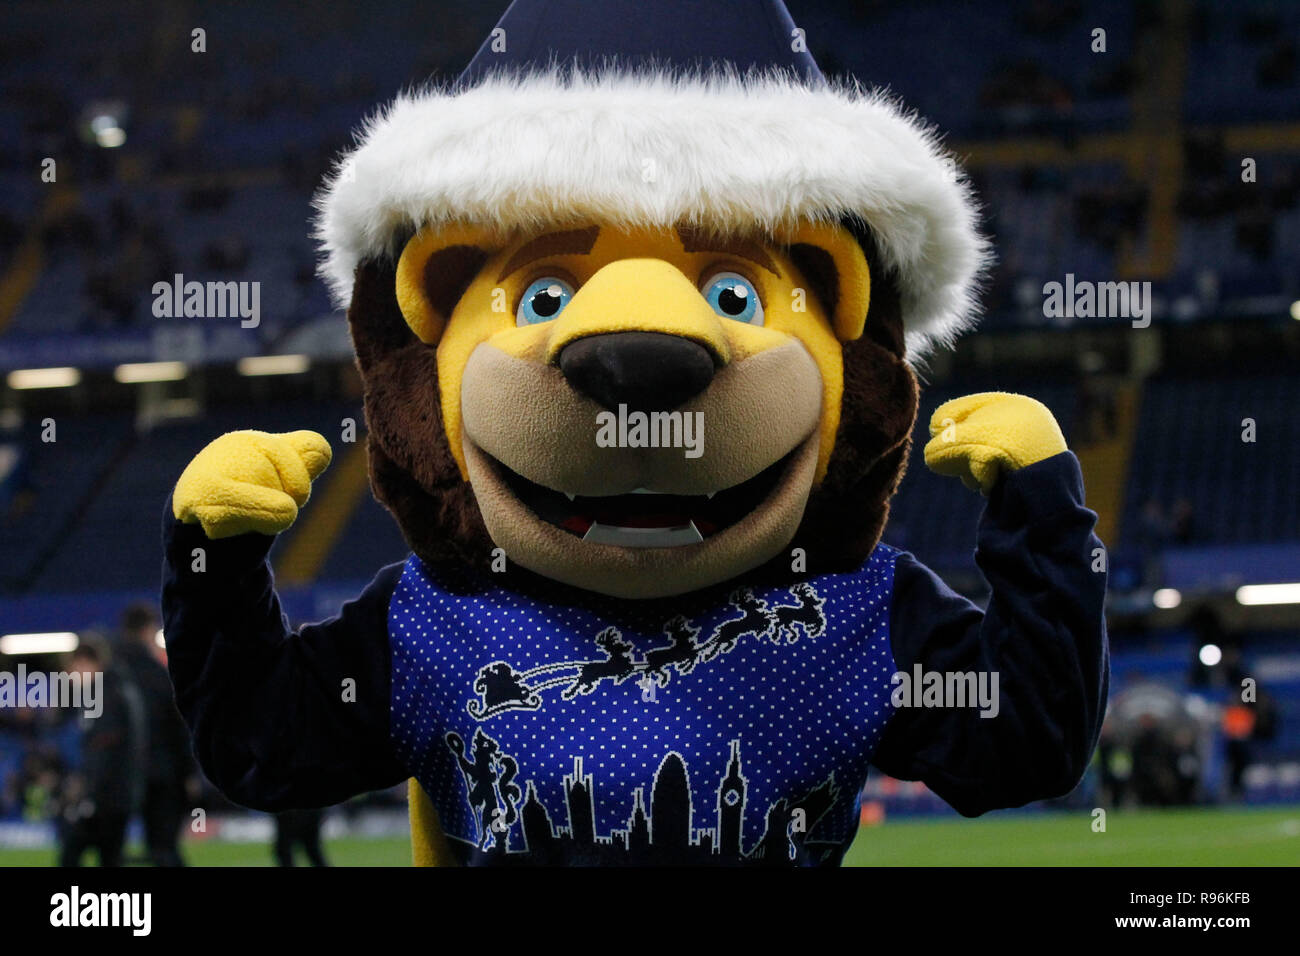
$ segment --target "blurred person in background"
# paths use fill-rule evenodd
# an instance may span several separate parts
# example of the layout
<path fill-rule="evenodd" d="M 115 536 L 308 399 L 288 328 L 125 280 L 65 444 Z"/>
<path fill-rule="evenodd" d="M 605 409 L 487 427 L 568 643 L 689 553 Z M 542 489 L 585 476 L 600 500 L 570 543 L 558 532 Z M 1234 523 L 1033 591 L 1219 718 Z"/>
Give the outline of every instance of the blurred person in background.
<path fill-rule="evenodd" d="M 10 709 L 0 707 L 0 820 L 42 821 L 48 819 L 56 812 L 64 771 L 57 746 L 51 738 L 50 729 L 40 717 L 49 715 L 36 708 L 23 706 Z"/>
<path fill-rule="evenodd" d="M 37 746 L 38 736 L 34 711 L 27 706 L 9 707 L 0 706 L 0 819 L 22 819 L 26 806 L 25 795 L 28 781 L 32 778 L 33 761 Z"/>
<path fill-rule="evenodd" d="M 1243 800 L 1246 796 L 1246 773 L 1251 764 L 1255 761 L 1259 744 L 1273 739 L 1277 731 L 1278 709 L 1274 698 L 1255 683 L 1248 694 L 1245 690 L 1246 681 L 1249 676 L 1245 669 L 1241 648 L 1229 645 L 1225 649 L 1222 663 L 1228 695 L 1220 715 L 1219 729 L 1223 736 L 1228 799 Z"/>
<path fill-rule="evenodd" d="M 43 748 L 25 753 L 19 772 L 8 782 L 3 802 L 9 807 L 16 808 L 18 818 L 29 821 L 42 821 L 48 819 L 57 812 L 64 778 L 56 756 Z"/>
<path fill-rule="evenodd" d="M 324 813 L 323 808 L 285 811 L 275 814 L 276 830 L 274 853 L 278 867 L 295 867 L 294 854 L 295 847 L 301 846 L 311 866 L 324 867 L 329 865 L 323 853 L 320 834 Z"/>
<path fill-rule="evenodd" d="M 1179 727 L 1173 732 L 1172 743 L 1174 754 L 1174 786 L 1172 794 L 1172 803 L 1179 805 L 1189 805 L 1198 802 L 1199 798 L 1203 764 L 1199 750 L 1197 735 L 1193 728 Z"/>
<path fill-rule="evenodd" d="M 1119 807 L 1125 804 L 1133 767 L 1131 750 L 1123 735 L 1117 732 L 1114 721 L 1108 713 L 1099 740 L 1098 752 L 1100 799 L 1109 807 Z"/>
<path fill-rule="evenodd" d="M 1133 769 L 1131 783 L 1134 795 L 1139 803 L 1150 806 L 1167 806 L 1177 803 L 1179 788 L 1178 753 L 1167 729 L 1153 716 L 1145 713 L 1140 719 L 1132 750 Z"/>
<path fill-rule="evenodd" d="M 139 759 L 144 710 L 134 687 L 118 672 L 107 667 L 109 652 L 100 640 L 85 637 L 71 654 L 67 670 L 89 680 L 103 671 L 102 711 L 98 717 L 80 716 L 82 727 L 79 767 L 66 781 L 59 826 L 60 866 L 80 866 L 87 849 L 95 849 L 100 867 L 120 866 L 127 823 L 138 800 Z"/>
<path fill-rule="evenodd" d="M 180 831 L 198 783 L 187 731 L 174 702 L 171 682 L 157 640 L 160 623 L 158 612 L 148 604 L 137 602 L 124 611 L 116 654 L 121 670 L 134 686 L 143 706 L 145 740 L 143 776 L 144 786 L 142 813 L 149 862 L 156 866 L 183 866 L 184 862 L 179 850 Z"/>

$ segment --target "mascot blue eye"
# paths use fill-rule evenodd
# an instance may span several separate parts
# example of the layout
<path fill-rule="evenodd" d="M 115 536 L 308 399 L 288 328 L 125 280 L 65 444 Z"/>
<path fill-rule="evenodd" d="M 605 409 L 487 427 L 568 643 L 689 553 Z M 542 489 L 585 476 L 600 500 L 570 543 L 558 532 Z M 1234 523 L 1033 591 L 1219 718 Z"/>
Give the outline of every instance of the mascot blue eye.
<path fill-rule="evenodd" d="M 517 311 L 516 322 L 518 326 L 522 326 L 546 322 L 556 318 L 573 296 L 574 290 L 568 282 L 555 277 L 543 277 L 532 282 L 525 291 Z"/>
<path fill-rule="evenodd" d="M 703 284 L 705 298 L 713 309 L 721 316 L 750 324 L 763 325 L 764 311 L 759 296 L 752 283 L 741 275 L 731 272 L 722 272 L 713 276 Z"/>

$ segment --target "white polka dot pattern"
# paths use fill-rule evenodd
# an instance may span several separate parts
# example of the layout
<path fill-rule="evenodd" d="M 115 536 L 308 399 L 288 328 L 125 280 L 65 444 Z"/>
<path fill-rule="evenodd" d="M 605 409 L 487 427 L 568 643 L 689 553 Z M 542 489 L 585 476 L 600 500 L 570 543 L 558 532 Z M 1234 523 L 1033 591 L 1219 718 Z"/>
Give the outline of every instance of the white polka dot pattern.
<path fill-rule="evenodd" d="M 392 599 L 388 618 L 393 654 L 392 729 L 399 753 L 437 807 L 441 825 L 468 863 L 519 862 L 539 857 L 545 842 L 549 862 L 606 861 L 647 847 L 664 860 L 758 861 L 837 862 L 856 831 L 858 798 L 871 756 L 891 713 L 889 679 L 895 668 L 889 645 L 889 615 L 896 551 L 881 544 L 857 573 L 817 577 L 792 587 L 707 592 L 656 601 L 622 601 L 593 594 L 581 604 L 551 603 L 497 585 L 488 577 L 454 580 L 410 557 Z M 747 625 L 767 619 L 766 631 Z M 671 808 L 674 796 L 689 806 Z"/>

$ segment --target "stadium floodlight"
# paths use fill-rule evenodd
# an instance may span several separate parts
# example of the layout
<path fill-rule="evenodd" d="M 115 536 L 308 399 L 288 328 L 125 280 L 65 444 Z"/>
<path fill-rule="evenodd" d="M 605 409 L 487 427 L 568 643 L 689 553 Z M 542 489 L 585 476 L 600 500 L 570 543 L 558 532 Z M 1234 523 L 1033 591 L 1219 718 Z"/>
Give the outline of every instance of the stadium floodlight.
<path fill-rule="evenodd" d="M 1218 665 L 1222 659 L 1222 651 L 1219 646 L 1208 642 L 1199 649 L 1198 657 L 1201 663 L 1206 666 L 1211 667 Z"/>
<path fill-rule="evenodd" d="M 177 361 L 159 361 L 157 362 L 133 363 L 118 365 L 114 371 L 114 378 L 118 383 L 129 384 L 181 380 L 188 374 L 188 368 L 185 363 Z"/>
<path fill-rule="evenodd" d="M 1162 588 L 1156 590 L 1153 594 L 1153 603 L 1155 607 L 1162 609 L 1171 609 L 1176 608 L 1181 604 L 1182 598 L 1181 594 L 1177 589 L 1169 588 Z"/>
<path fill-rule="evenodd" d="M 92 116 L 89 123 L 89 131 L 98 145 L 105 148 L 116 148 L 122 146 L 126 140 L 126 134 L 122 126 L 118 113 L 120 109 L 117 104 L 105 104 L 105 110 Z"/>
<path fill-rule="evenodd" d="M 79 642 L 78 634 L 71 632 L 50 632 L 48 633 L 17 633 L 0 636 L 0 653 L 11 656 L 42 654 L 64 653 L 75 649 Z"/>
<path fill-rule="evenodd" d="M 1291 303 L 1289 311 L 1292 318 L 1300 322 L 1300 300 L 1296 300 Z"/>
<path fill-rule="evenodd" d="M 69 387 L 77 385 L 81 379 L 81 371 L 72 367 L 52 367 L 14 370 L 7 375 L 7 384 L 12 389 L 18 390 Z"/>
<path fill-rule="evenodd" d="M 1242 605 L 1261 605 L 1300 604 L 1300 582 L 1288 583 L 1249 585 L 1238 588 L 1236 595 L 1237 602 Z"/>
<path fill-rule="evenodd" d="M 308 356 L 300 354 L 287 354 L 283 355 L 250 356 L 239 359 L 236 365 L 237 373 L 243 376 L 260 376 L 298 374 L 308 370 L 310 363 Z"/>
<path fill-rule="evenodd" d="M 106 148 L 116 148 L 121 146 L 125 143 L 126 137 L 125 131 L 119 127 L 115 126 L 106 126 L 95 131 L 96 142 L 100 146 Z"/>

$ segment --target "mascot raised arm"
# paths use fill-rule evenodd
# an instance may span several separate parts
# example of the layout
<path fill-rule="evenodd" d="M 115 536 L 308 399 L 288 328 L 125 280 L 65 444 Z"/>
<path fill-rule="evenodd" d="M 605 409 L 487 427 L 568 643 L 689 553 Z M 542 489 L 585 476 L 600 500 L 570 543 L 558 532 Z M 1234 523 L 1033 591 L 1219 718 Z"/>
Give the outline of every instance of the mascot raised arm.
<path fill-rule="evenodd" d="M 320 434 L 236 432 L 215 439 L 184 469 L 165 512 L 165 631 L 176 694 L 204 772 L 234 802 L 265 810 L 327 805 L 408 780 L 417 864 L 838 864 L 857 831 L 859 796 L 870 767 L 924 784 L 967 816 L 1066 793 L 1079 781 L 1096 742 L 1106 697 L 1105 584 L 1078 464 L 1048 409 L 1014 393 L 975 394 L 941 406 L 931 424 L 926 464 L 988 497 L 975 552 L 993 593 L 986 611 L 959 596 L 912 556 L 879 543 L 918 412 L 917 362 L 966 327 L 987 253 L 967 183 L 931 133 L 884 96 L 824 80 L 780 1 L 517 0 L 455 85 L 403 96 L 371 120 L 318 197 L 324 275 L 346 306 L 364 391 L 371 487 L 400 525 L 412 554 L 379 574 L 335 619 L 293 630 L 285 624 L 266 557 L 276 536 L 291 525 L 332 453 Z"/>

